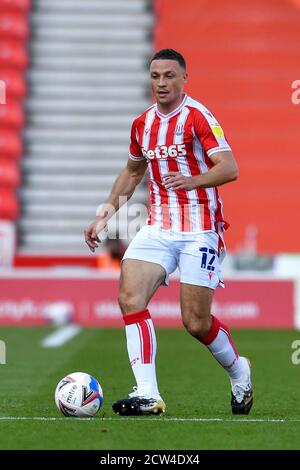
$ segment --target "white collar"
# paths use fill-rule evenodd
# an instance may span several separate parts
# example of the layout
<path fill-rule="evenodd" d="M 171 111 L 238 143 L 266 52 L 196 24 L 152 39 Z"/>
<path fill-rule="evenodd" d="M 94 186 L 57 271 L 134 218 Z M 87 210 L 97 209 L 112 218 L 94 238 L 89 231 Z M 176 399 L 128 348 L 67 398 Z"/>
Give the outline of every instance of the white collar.
<path fill-rule="evenodd" d="M 168 119 L 174 116 L 183 108 L 186 103 L 188 97 L 186 93 L 184 96 L 184 97 L 179 105 L 174 110 L 167 114 L 163 114 L 158 110 L 157 103 L 155 105 L 155 109 L 158 116 L 163 119 Z"/>

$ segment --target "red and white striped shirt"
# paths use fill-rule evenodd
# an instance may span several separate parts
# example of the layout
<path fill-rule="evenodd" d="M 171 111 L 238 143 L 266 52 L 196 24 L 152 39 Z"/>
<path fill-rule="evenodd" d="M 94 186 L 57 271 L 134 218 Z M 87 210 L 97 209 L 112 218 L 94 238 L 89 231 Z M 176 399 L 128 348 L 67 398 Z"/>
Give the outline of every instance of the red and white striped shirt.
<path fill-rule="evenodd" d="M 223 219 L 222 204 L 217 188 L 198 188 L 191 191 L 166 189 L 162 182 L 163 175 L 170 171 L 179 172 L 186 176 L 193 176 L 206 173 L 214 164 L 209 157 L 217 152 L 231 150 L 222 129 L 214 116 L 199 102 L 186 95 L 177 108 L 167 115 L 160 113 L 155 103 L 133 122 L 131 131 L 130 158 L 135 161 L 147 159 L 150 178 L 150 209 L 147 224 L 155 225 L 162 229 L 180 232 L 199 232 L 213 230 L 219 233 L 221 227 L 226 224 Z"/>

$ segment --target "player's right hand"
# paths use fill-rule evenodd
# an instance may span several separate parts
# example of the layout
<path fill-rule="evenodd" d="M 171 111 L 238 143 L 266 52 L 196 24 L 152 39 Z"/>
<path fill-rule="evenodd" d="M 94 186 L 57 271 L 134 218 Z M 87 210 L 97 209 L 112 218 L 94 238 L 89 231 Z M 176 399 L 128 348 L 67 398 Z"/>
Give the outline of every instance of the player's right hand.
<path fill-rule="evenodd" d="M 92 252 L 95 252 L 95 250 L 99 245 L 97 244 L 101 243 L 101 241 L 98 235 L 102 230 L 106 230 L 107 232 L 107 219 L 102 216 L 98 216 L 86 229 L 84 232 L 85 238 L 85 240 L 89 248 Z"/>

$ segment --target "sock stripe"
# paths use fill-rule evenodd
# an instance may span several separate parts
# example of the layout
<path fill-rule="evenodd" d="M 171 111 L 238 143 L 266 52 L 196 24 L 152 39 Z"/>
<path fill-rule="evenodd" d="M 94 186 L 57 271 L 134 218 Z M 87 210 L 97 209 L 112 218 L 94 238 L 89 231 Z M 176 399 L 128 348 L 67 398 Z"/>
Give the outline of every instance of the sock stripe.
<path fill-rule="evenodd" d="M 143 338 L 141 328 L 139 323 L 136 323 L 137 329 L 138 329 L 140 344 L 140 348 L 141 362 L 143 365 L 144 361 L 143 346 Z"/>
<path fill-rule="evenodd" d="M 148 327 L 150 339 L 150 361 L 152 364 L 153 358 L 153 339 L 152 332 L 150 324 L 148 320 L 145 321 Z"/>
<path fill-rule="evenodd" d="M 135 324 L 137 328 L 139 337 L 139 346 L 140 352 L 141 364 L 152 364 L 154 346 L 153 335 L 151 327 L 151 317 L 147 308 L 138 312 L 136 312 L 123 316 L 126 327 Z"/>
<path fill-rule="evenodd" d="M 151 362 L 151 339 L 148 325 L 145 320 L 144 322 L 139 323 L 139 327 L 140 327 L 143 340 L 143 363 L 146 364 L 150 364 Z"/>

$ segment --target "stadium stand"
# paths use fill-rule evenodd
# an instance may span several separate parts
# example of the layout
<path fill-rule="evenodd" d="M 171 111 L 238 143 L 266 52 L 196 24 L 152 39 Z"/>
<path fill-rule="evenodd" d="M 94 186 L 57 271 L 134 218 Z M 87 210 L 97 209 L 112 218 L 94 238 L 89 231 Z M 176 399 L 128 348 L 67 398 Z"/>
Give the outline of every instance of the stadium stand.
<path fill-rule="evenodd" d="M 22 145 L 22 141 L 17 131 L 10 129 L 6 129 L 2 128 L 0 134 L 0 155 L 4 158 L 10 158 L 17 159 L 22 155 L 23 149 Z"/>
<path fill-rule="evenodd" d="M 0 189 L 0 219 L 7 220 L 11 221 L 16 220 L 19 214 L 19 207 L 18 200 L 15 193 L 14 189 L 6 188 L 2 187 L 5 186 L 1 184 Z"/>
<path fill-rule="evenodd" d="M 23 70 L 27 67 L 28 63 L 28 55 L 25 43 L 21 39 L 21 41 L 10 39 L 12 38 L 4 39 L 2 37 L 0 47 L 0 55 L 1 67 L 12 67 L 18 69 Z"/>
<path fill-rule="evenodd" d="M 4 98 L 0 106 L 0 222 L 14 225 L 19 213 L 18 189 L 20 184 L 20 174 L 19 161 L 23 150 L 21 133 L 25 122 L 23 106 L 23 100 L 26 95 L 25 70 L 28 64 L 27 40 L 29 32 L 28 23 L 28 13 L 31 3 L 27 0 L 0 0 L 0 81 L 5 84 L 3 88 Z"/>
<path fill-rule="evenodd" d="M 1 78 L 6 84 L 6 94 L 7 98 L 13 98 L 19 100 L 23 99 L 26 95 L 27 90 L 25 78 L 19 71 L 18 69 L 1 69 Z"/>
<path fill-rule="evenodd" d="M 148 1 L 92 0 L 73 0 L 36 0 L 32 14 L 31 63 L 29 74 L 29 96 L 27 102 L 27 124 L 25 132 L 26 153 L 23 159 L 22 214 L 19 226 L 20 238 L 19 252 L 22 256 L 35 255 L 80 254 L 88 256 L 83 234 L 84 227 L 94 218 L 97 205 L 104 201 L 118 172 L 127 161 L 130 126 L 132 121 L 149 103 L 146 62 L 153 50 L 149 37 L 153 16 Z M 141 187 L 132 202 L 144 200 L 146 191 Z"/>
<path fill-rule="evenodd" d="M 20 181 L 20 177 L 19 168 L 18 164 L 14 161 L 7 159 L 0 158 L 0 187 L 6 187 L 10 188 L 15 189 L 19 186 Z"/>
<path fill-rule="evenodd" d="M 7 105 L 1 106 L 0 130 L 0 325 L 41 325 L 52 321 L 46 314 L 50 310 L 58 312 L 56 320 L 65 321 L 66 306 L 74 314 L 73 321 L 83 326 L 122 326 L 117 297 L 119 278 L 118 269 L 112 270 L 111 261 L 100 253 L 90 254 L 84 242 L 83 230 L 94 217 L 96 207 L 106 196 L 116 175 L 127 159 L 129 130 L 132 119 L 150 103 L 147 61 L 154 48 L 172 47 L 181 51 L 187 59 L 189 76 L 187 92 L 207 105 L 220 118 L 240 165 L 240 181 L 222 188 L 226 217 L 232 225 L 226 237 L 229 249 L 235 250 L 247 240 L 250 256 L 256 251 L 257 234 L 259 252 L 298 251 L 299 227 L 297 220 L 297 188 L 299 168 L 295 149 L 299 147 L 298 118 L 299 108 L 291 102 L 291 82 L 298 79 L 299 48 L 299 0 L 256 0 L 252 2 L 192 0 L 181 2 L 177 0 L 35 0 L 31 14 L 29 55 L 25 46 L 28 31 L 19 15 L 27 15 L 30 3 L 24 0 L 0 0 L 1 35 L 0 46 L 0 79 L 6 82 Z M 234 264 L 235 255 L 229 253 L 225 260 L 224 273 L 227 288 L 217 290 L 213 312 L 231 326 L 247 328 L 300 328 L 300 299 L 299 256 L 282 253 L 270 257 L 275 261 L 259 271 L 244 258 Z M 156 326 L 181 327 L 178 277 L 176 273 L 168 289 L 160 289 L 150 307 L 155 316 Z M 12 228 L 17 220 L 19 229 L 18 252 L 11 270 L 14 253 L 14 234 Z M 153 4 L 156 8 L 154 47 L 152 42 Z M 144 198 L 142 187 L 134 201 Z M 27 98 L 25 116 L 22 106 L 23 97 Z M 15 30 L 10 26 L 13 19 L 19 25 Z M 23 76 L 29 62 L 28 81 Z M 22 186 L 19 190 L 20 166 L 22 170 Z M 22 195 L 20 211 L 17 194 Z"/>
<path fill-rule="evenodd" d="M 27 18 L 25 16 L 22 12 L 18 13 L 13 12 L 8 10 L 8 11 L 0 11 L 0 38 L 9 38 L 21 41 L 25 41 L 27 38 L 29 33 L 28 28 Z"/>
<path fill-rule="evenodd" d="M 31 0 L 1 0 L 0 5 L 0 12 L 5 12 L 3 13 L 10 12 L 14 12 L 21 13 L 25 14 L 28 13 L 31 7 Z"/>
<path fill-rule="evenodd" d="M 299 122 L 299 107 L 291 102 L 292 82 L 299 78 L 300 48 L 300 1 L 254 0 L 250 2 L 217 0 L 213 2 L 189 0 L 188 4 L 179 0 L 156 0 L 157 20 L 155 34 L 155 48 L 172 47 L 182 52 L 187 60 L 190 77 L 187 86 L 187 92 L 204 103 L 216 114 L 225 129 L 239 163 L 240 177 L 236 183 L 221 189 L 225 205 L 225 215 L 233 226 L 226 235 L 228 247 L 236 251 L 244 241 L 247 230 L 253 225 L 258 229 L 258 251 L 262 253 L 299 252 L 300 225 L 294 221 L 298 210 L 298 183 L 300 171 L 298 153 L 300 143 Z"/>
<path fill-rule="evenodd" d="M 2 129 L 9 128 L 9 129 L 20 130 L 23 128 L 25 120 L 24 117 L 24 113 L 21 102 L 16 100 L 10 100 L 8 99 L 6 104 L 1 106 L 0 111 L 0 125 Z"/>

